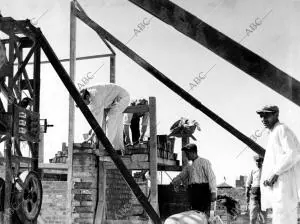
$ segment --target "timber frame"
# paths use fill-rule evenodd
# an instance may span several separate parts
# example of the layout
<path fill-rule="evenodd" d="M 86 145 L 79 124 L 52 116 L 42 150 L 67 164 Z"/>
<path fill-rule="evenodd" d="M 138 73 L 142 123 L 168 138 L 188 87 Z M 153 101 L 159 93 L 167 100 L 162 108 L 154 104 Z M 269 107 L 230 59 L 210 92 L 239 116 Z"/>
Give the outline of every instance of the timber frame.
<path fill-rule="evenodd" d="M 0 41 L 7 50 L 8 57 L 6 63 L 0 68 L 0 89 L 2 94 L 6 100 L 6 104 L 0 99 L 1 124 L 4 131 L 1 134 L 1 142 L 5 140 L 4 158 L 0 158 L 0 162 L 5 162 L 5 180 L 13 180 L 15 175 L 18 175 L 20 167 L 20 163 L 27 163 L 31 164 L 31 170 L 38 173 L 39 143 L 37 142 L 26 141 L 31 153 L 31 157 L 24 157 L 21 152 L 20 147 L 20 139 L 15 134 L 16 130 L 15 130 L 14 105 L 20 103 L 23 98 L 27 96 L 33 100 L 33 104 L 30 108 L 31 111 L 39 114 L 40 106 L 40 67 L 41 49 L 40 45 L 36 40 L 35 33 L 26 28 L 30 25 L 29 20 L 23 21 L 16 21 L 8 17 L 0 17 L 0 30 L 9 37 Z M 7 224 L 11 222 L 11 218 L 10 205 L 12 185 L 11 181 L 6 181 L 5 188 L 4 221 Z M 32 75 L 29 75 L 26 70 L 26 65 L 33 56 L 33 70 Z M 29 49 L 28 53 L 24 60 L 24 49 Z M 16 70 L 14 65 L 18 65 Z"/>
<path fill-rule="evenodd" d="M 115 151 L 91 112 L 81 98 L 79 93 L 72 80 L 64 68 L 45 37 L 40 30 L 32 25 L 29 20 L 17 21 L 9 17 L 0 17 L 0 31 L 7 34 L 9 38 L 0 42 L 9 46 L 8 57 L 8 63 L 0 69 L 0 86 L 1 92 L 8 100 L 13 98 L 18 103 L 22 98 L 22 92 L 28 91 L 33 99 L 33 111 L 39 113 L 40 99 L 40 55 L 42 49 L 71 96 L 70 102 L 76 103 L 108 153 L 111 159 L 115 164 L 153 222 L 160 224 L 161 220 L 158 215 L 136 183 L 120 157 Z M 253 77 L 289 99 L 296 104 L 300 106 L 300 86 L 299 82 L 249 50 L 243 47 L 184 10 L 167 0 L 159 2 L 155 0 L 144 1 L 129 0 L 144 9 L 163 21 L 173 26 L 184 34 L 198 42 Z M 248 137 L 243 134 L 205 106 L 141 57 L 88 17 L 84 11 L 77 2 L 73 0 L 71 4 L 71 15 L 76 16 L 94 30 L 102 39 L 111 43 L 157 79 L 193 106 L 202 112 L 247 145 L 254 151 L 263 156 L 264 149 Z M 12 134 L 11 125 L 5 124 L 2 117 L 0 125 L 9 131 L 1 134 L 9 137 L 5 139 L 5 164 L 6 180 L 10 180 L 12 176 L 12 161 L 23 160 L 20 154 L 12 155 Z M 38 143 L 31 144 L 32 158 L 24 159 L 31 162 L 31 169 L 38 172 Z M 25 68 L 33 54 L 34 60 L 33 78 L 30 80 Z M 11 185 L 9 181 L 6 185 L 5 204 L 5 209 L 9 209 Z M 8 117 L 13 113 L 13 105 L 9 103 L 6 109 L 0 100 L 0 109 L 2 113 L 7 113 Z M 23 61 L 23 48 L 30 48 L 29 52 Z M 74 50 L 71 43 L 71 62 L 74 66 Z M 14 73 L 14 62 L 18 58 L 18 71 Z M 10 224 L 10 216 L 8 213 L 5 217 L 5 224 Z M 182 13 L 180 17 L 171 13 L 175 10 Z M 182 26 L 179 21 L 173 19 L 177 17 L 183 23 L 191 26 Z M 238 63 L 244 54 L 242 63 Z M 115 82 L 115 78 L 110 78 L 111 82 Z M 111 60 L 116 60 L 112 55 Z"/>

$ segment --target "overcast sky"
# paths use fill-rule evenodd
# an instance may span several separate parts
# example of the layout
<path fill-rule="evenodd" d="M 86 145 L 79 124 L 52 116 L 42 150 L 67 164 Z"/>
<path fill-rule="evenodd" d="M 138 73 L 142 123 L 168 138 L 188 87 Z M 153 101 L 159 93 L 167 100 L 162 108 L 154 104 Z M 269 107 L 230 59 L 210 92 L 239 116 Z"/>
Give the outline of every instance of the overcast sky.
<path fill-rule="evenodd" d="M 79 1 L 89 16 L 104 28 L 188 92 L 195 77 L 207 73 L 205 78 L 189 92 L 206 106 L 247 136 L 259 134 L 263 127 L 255 111 L 266 104 L 277 104 L 280 109 L 280 120 L 288 124 L 300 138 L 300 123 L 299 108 L 293 103 L 257 81 L 200 45 L 126 0 L 82 0 Z M 300 15 L 300 1 L 262 0 L 174 0 L 174 2 L 233 39 L 264 58 L 296 79 L 300 80 L 300 31 L 299 27 Z M 121 52 L 114 48 L 117 54 L 116 61 L 116 82 L 128 90 L 132 98 L 155 96 L 157 101 L 158 134 L 168 134 L 171 125 L 182 116 L 199 121 L 202 131 L 195 133 L 200 156 L 210 159 L 220 184 L 226 178 L 228 183 L 232 184 L 238 175 L 246 175 L 254 165 L 252 158 L 253 152 L 249 149 L 244 150 L 245 145 L 202 113 L 191 106 L 141 68 Z M 12 17 L 17 20 L 29 19 L 41 29 L 59 58 L 69 58 L 70 1 L 66 0 L 0 0 L 0 9 L 3 15 Z M 68 94 L 50 64 L 45 64 L 41 70 L 41 117 L 46 118 L 54 127 L 50 128 L 45 137 L 45 162 L 48 162 L 61 147 L 62 142 L 67 142 L 68 130 Z M 95 32 L 77 19 L 77 56 L 83 56 L 108 53 L 108 51 Z M 77 62 L 75 85 L 78 86 L 84 76 L 95 73 L 95 77 L 89 81 L 88 85 L 109 81 L 109 61 L 104 58 Z M 75 142 L 82 142 L 82 133 L 89 131 L 89 127 L 78 110 L 76 116 L 76 133 Z M 252 32 L 247 34 L 250 24 L 264 17 L 263 22 Z M 266 131 L 256 141 L 265 148 L 268 135 Z M 180 140 L 177 138 L 176 152 L 180 151 Z M 138 27 L 144 20 L 146 24 L 143 30 Z M 69 71 L 68 63 L 64 63 L 65 69 Z"/>

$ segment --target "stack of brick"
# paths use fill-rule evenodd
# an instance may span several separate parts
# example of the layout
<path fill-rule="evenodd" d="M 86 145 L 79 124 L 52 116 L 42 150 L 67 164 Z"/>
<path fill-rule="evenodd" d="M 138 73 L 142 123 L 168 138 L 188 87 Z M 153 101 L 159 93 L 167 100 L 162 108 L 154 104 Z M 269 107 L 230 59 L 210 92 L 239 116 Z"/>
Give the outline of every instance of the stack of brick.
<path fill-rule="evenodd" d="M 58 153 L 56 153 L 54 158 L 50 159 L 49 160 L 50 163 L 66 163 L 67 158 L 68 154 L 68 146 L 67 148 L 66 143 L 63 143 L 62 146 L 62 150 L 57 152 Z"/>
<path fill-rule="evenodd" d="M 93 153 L 93 149 L 90 148 L 88 144 L 74 144 L 73 157 L 73 176 L 72 181 L 73 185 L 72 194 L 73 198 L 72 199 L 72 223 L 93 223 L 96 208 L 97 192 L 97 186 L 98 164 L 99 158 Z"/>

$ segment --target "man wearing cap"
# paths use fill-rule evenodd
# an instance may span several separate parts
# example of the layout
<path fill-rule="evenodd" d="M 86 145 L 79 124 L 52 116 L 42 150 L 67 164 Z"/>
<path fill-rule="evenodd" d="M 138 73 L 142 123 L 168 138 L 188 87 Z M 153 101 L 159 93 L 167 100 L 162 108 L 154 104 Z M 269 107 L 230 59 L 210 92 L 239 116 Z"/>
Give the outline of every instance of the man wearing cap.
<path fill-rule="evenodd" d="M 255 224 L 258 219 L 259 223 L 265 223 L 265 212 L 261 211 L 261 195 L 260 186 L 261 174 L 263 159 L 263 157 L 255 154 L 254 159 L 256 163 L 256 168 L 251 171 L 247 179 L 246 184 L 246 191 L 247 203 L 249 206 L 249 208 L 250 224 Z"/>
<path fill-rule="evenodd" d="M 279 110 L 277 106 L 270 105 L 272 106 L 265 106 L 260 110 L 257 111 L 261 119 L 263 124 L 270 132 L 265 155 L 262 170 L 261 179 L 262 209 L 272 208 L 273 212 L 272 217 L 272 224 L 297 224 L 297 206 L 300 196 L 300 145 L 296 136 L 289 127 L 278 120 Z"/>
<path fill-rule="evenodd" d="M 216 179 L 209 160 L 199 157 L 197 153 L 197 146 L 191 143 L 186 145 L 182 149 L 186 154 L 188 160 L 192 161 L 192 164 L 185 166 L 181 173 L 172 180 L 171 184 L 176 185 L 183 183 L 187 183 L 188 187 L 188 191 L 189 199 L 191 205 L 191 209 L 200 211 L 205 213 L 209 217 L 211 202 L 216 201 Z"/>

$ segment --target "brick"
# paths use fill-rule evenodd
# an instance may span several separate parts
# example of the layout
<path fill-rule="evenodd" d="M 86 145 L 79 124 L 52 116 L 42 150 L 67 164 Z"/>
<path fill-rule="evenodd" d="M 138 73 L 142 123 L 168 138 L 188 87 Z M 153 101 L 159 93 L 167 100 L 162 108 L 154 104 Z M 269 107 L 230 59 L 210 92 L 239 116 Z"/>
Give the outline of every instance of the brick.
<path fill-rule="evenodd" d="M 94 201 L 80 201 L 80 206 L 94 206 L 95 208 L 96 204 L 96 200 L 92 200 Z"/>
<path fill-rule="evenodd" d="M 93 196 L 88 194 L 75 194 L 73 198 L 75 199 L 73 200 L 82 201 L 92 201 L 93 200 Z"/>
<path fill-rule="evenodd" d="M 75 183 L 74 184 L 74 188 L 77 189 L 88 189 L 92 188 L 93 182 L 77 182 Z"/>
<path fill-rule="evenodd" d="M 79 217 L 82 218 L 93 218 L 94 216 L 94 214 L 92 213 L 79 213 Z"/>
<path fill-rule="evenodd" d="M 74 172 L 73 175 L 73 177 L 82 177 L 83 180 L 85 177 L 95 177 L 96 178 L 97 177 L 97 173 L 95 172 Z"/>
<path fill-rule="evenodd" d="M 73 207 L 73 212 L 78 213 L 93 213 L 95 209 L 94 207 L 90 206 L 77 206 Z"/>

